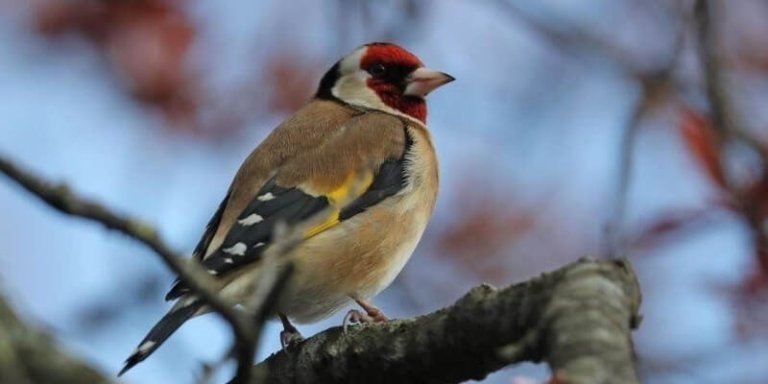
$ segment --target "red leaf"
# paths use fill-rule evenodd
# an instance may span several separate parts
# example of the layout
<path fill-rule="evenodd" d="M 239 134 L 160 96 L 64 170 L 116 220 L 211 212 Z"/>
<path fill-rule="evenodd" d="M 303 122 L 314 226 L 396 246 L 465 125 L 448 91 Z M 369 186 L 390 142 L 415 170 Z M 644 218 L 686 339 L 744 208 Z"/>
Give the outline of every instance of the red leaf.
<path fill-rule="evenodd" d="M 656 246 L 661 242 L 673 236 L 694 229 L 695 224 L 703 224 L 710 214 L 716 211 L 722 205 L 713 204 L 705 207 L 666 213 L 656 218 L 649 224 L 641 228 L 633 238 L 632 243 L 632 247 L 647 248 Z"/>
<path fill-rule="evenodd" d="M 722 166 L 719 149 L 718 140 L 711 124 L 710 120 L 703 116 L 698 112 L 687 106 L 683 106 L 680 111 L 681 116 L 680 125 L 680 129 L 684 143 L 700 167 L 716 186 L 723 189 L 727 188 L 725 173 Z"/>

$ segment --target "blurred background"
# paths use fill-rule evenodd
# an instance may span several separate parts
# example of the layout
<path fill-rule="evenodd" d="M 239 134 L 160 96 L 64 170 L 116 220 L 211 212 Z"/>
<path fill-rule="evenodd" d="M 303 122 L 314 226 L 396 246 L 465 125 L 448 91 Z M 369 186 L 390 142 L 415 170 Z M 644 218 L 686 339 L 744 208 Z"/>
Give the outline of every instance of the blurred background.
<path fill-rule="evenodd" d="M 646 383 L 768 383 L 768 160 L 768 2 L 755 0 L 713 3 L 716 58 L 732 115 L 723 122 L 709 105 L 707 69 L 699 59 L 698 26 L 691 1 L 595 0 L 587 7 L 582 1 L 362 1 L 128 0 L 0 0 L 0 153 L 52 181 L 65 181 L 78 193 L 152 224 L 175 249 L 189 254 L 243 158 L 269 131 L 311 97 L 321 76 L 340 56 L 369 41 L 394 41 L 416 53 L 428 65 L 454 75 L 458 80 L 430 96 L 430 123 L 441 163 L 441 193 L 433 222 L 408 266 L 377 302 L 391 317 L 411 317 L 448 305 L 481 281 L 503 286 L 525 280 L 586 255 L 629 254 L 644 288 L 643 323 L 635 335 L 639 372 Z M 92 224 L 54 212 L 0 176 L 0 291 L 26 321 L 48 331 L 69 350 L 108 375 L 116 374 L 126 356 L 169 306 L 161 298 L 174 279 L 157 257 L 140 244 Z M 214 315 L 190 321 L 154 355 L 123 378 L 126 383 L 186 383 L 200 376 L 204 364 L 219 360 L 231 341 L 228 327 Z M 511 383 L 549 378 L 547 366 L 528 364 L 492 373 L 484 383 Z M 278 324 L 266 328 L 260 358 L 279 349 Z M 300 328 L 305 337 L 342 322 L 343 311 L 325 322 Z M 232 365 L 219 371 L 219 381 L 232 376 Z"/>

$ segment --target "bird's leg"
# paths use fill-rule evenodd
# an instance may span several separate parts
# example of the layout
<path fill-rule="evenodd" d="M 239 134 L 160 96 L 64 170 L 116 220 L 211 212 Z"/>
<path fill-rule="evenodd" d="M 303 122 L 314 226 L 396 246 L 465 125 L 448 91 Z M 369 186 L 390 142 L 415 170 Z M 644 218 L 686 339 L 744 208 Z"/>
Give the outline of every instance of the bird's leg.
<path fill-rule="evenodd" d="M 358 305 L 364 309 L 368 316 L 375 322 L 383 322 L 388 320 L 385 314 L 378 308 L 374 305 L 368 301 L 363 299 L 355 299 Z"/>
<path fill-rule="evenodd" d="M 354 309 L 350 310 L 345 317 L 343 323 L 343 331 L 346 332 L 349 325 L 357 323 L 380 322 L 387 321 L 388 319 L 382 311 L 370 302 L 364 299 L 354 298 L 355 302 L 365 311 L 365 315 L 358 310 Z"/>
<path fill-rule="evenodd" d="M 303 336 L 299 332 L 290 322 L 285 314 L 280 313 L 279 316 L 283 326 L 283 330 L 280 334 L 281 343 L 284 350 L 291 346 L 304 340 Z"/>

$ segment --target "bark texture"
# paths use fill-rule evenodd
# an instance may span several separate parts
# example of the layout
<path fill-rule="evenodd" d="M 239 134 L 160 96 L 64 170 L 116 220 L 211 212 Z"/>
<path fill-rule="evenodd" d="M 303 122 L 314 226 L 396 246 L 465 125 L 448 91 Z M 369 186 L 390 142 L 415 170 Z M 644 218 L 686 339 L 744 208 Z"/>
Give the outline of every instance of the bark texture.
<path fill-rule="evenodd" d="M 583 259 L 551 273 L 544 274 L 532 280 L 500 289 L 485 285 L 476 287 L 451 306 L 421 317 L 353 327 L 345 335 L 339 326 L 324 331 L 286 351 L 276 353 L 254 367 L 253 383 L 457 383 L 472 379 L 481 379 L 490 373 L 513 363 L 524 361 L 547 361 L 559 383 L 639 383 L 635 369 L 631 330 L 638 326 L 641 295 L 637 279 L 628 261 L 596 261 Z"/>
<path fill-rule="evenodd" d="M 0 383 L 29 384 L 45 383 L 50 384 L 67 384 L 74 383 L 105 384 L 113 382 L 97 371 L 86 365 L 59 348 L 56 344 L 47 334 L 31 328 L 17 317 L 1 296 L 0 299 Z"/>

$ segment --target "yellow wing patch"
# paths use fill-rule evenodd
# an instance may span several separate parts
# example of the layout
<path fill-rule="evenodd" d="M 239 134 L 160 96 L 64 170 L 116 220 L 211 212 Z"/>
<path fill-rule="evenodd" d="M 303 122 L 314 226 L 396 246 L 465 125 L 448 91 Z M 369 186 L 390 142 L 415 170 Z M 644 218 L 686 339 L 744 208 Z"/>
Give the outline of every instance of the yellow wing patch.
<path fill-rule="evenodd" d="M 339 223 L 339 215 L 342 208 L 364 193 L 373 182 L 373 172 L 368 171 L 362 172 L 352 172 L 342 184 L 333 190 L 325 194 L 331 207 L 330 212 L 326 212 L 327 217 L 319 223 L 308 228 L 305 232 L 304 238 L 306 239 L 314 236 L 334 226 Z"/>

